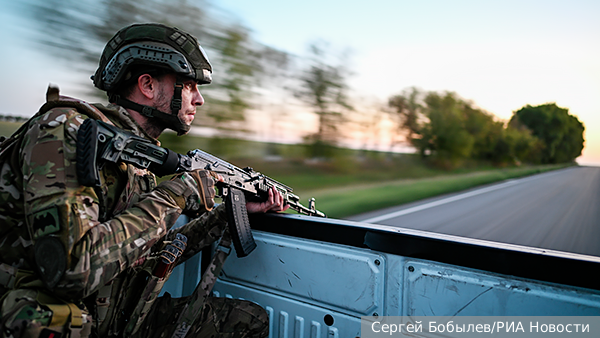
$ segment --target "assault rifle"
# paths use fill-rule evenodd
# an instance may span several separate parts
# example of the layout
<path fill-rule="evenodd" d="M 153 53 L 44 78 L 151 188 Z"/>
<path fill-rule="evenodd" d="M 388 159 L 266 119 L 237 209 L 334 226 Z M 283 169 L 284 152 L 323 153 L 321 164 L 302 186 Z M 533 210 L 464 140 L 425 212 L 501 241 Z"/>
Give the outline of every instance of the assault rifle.
<path fill-rule="evenodd" d="M 184 155 L 174 152 L 169 149 L 160 147 L 143 138 L 109 124 L 89 118 L 85 120 L 78 131 L 77 142 L 77 172 L 79 184 L 90 187 L 97 187 L 101 185 L 99 170 L 107 162 L 117 163 L 124 162 L 144 169 L 148 169 L 158 176 L 170 175 L 200 169 L 210 170 L 221 175 L 223 180 L 216 183 L 218 197 L 222 197 L 227 209 L 229 228 L 238 257 L 247 256 L 256 246 L 251 232 L 246 209 L 246 199 L 253 201 L 266 201 L 269 189 L 275 187 L 282 195 L 286 204 L 299 213 L 313 216 L 326 217 L 325 214 L 316 209 L 314 198 L 309 201 L 308 207 L 301 204 L 298 196 L 292 193 L 293 189 L 258 172 L 249 167 L 241 169 L 227 162 L 200 150 L 193 150 Z"/>

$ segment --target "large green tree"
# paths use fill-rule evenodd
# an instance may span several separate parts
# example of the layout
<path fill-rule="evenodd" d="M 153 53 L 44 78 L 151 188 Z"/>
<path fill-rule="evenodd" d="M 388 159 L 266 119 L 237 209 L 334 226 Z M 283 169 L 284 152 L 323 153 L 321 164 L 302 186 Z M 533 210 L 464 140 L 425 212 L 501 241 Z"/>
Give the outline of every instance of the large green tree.
<path fill-rule="evenodd" d="M 465 106 L 469 106 L 454 93 L 447 92 L 443 93 L 430 92 L 425 94 L 414 88 L 410 88 L 399 95 L 395 95 L 388 100 L 388 104 L 399 123 L 400 129 L 404 131 L 408 141 L 414 146 L 423 157 L 430 157 L 436 163 L 445 167 L 451 167 L 456 165 L 464 159 L 469 158 L 474 148 L 475 137 L 468 131 L 467 127 L 478 129 L 474 124 L 475 120 L 465 113 Z"/>
<path fill-rule="evenodd" d="M 540 161 L 543 163 L 564 163 L 573 161 L 580 156 L 584 146 L 584 139 L 583 135 L 585 128 L 583 124 L 574 116 L 569 114 L 568 109 L 559 107 L 554 103 L 550 103 L 536 106 L 527 105 L 514 113 L 509 123 L 516 128 L 525 127 L 531 131 L 531 133 L 542 141 L 544 146 L 541 152 Z"/>
<path fill-rule="evenodd" d="M 448 168 L 455 167 L 467 159 L 485 160 L 497 165 L 526 162 L 531 163 L 536 163 L 540 162 L 541 151 L 544 147 L 542 142 L 527 128 L 514 125 L 507 125 L 503 122 L 498 120 L 491 114 L 474 106 L 471 102 L 465 100 L 450 92 L 441 93 L 431 92 L 425 94 L 414 88 L 389 98 L 388 104 L 398 121 L 400 130 L 404 132 L 408 140 L 418 151 L 422 156 L 430 158 L 435 164 Z"/>
<path fill-rule="evenodd" d="M 475 141 L 475 137 L 469 133 L 466 127 L 467 120 L 464 111 L 464 107 L 465 103 L 461 100 L 453 93 L 445 93 L 441 95 L 431 91 L 425 98 L 426 107 L 424 111 L 430 122 L 422 128 L 421 139 L 418 143 L 422 149 L 426 149 L 430 150 L 436 160 L 448 165 L 454 165 L 471 155 Z"/>

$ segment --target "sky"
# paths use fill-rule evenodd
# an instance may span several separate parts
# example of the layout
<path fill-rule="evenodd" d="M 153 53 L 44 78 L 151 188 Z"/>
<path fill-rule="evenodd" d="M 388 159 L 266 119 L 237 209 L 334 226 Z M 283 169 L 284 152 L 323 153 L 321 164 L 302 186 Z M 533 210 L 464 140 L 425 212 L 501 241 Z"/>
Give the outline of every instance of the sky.
<path fill-rule="evenodd" d="M 341 50 L 350 49 L 351 57 L 350 63 L 355 74 L 350 80 L 356 99 L 367 101 L 373 99 L 385 100 L 392 95 L 413 86 L 429 91 L 452 91 L 501 119 L 509 120 L 513 112 L 528 104 L 535 105 L 553 102 L 578 117 L 585 126 L 585 149 L 578 163 L 600 165 L 600 19 L 600 1 L 413 1 L 391 0 L 354 1 L 322 0 L 288 1 L 266 0 L 222 0 L 217 3 L 254 31 L 254 37 L 262 43 L 300 55 L 304 54 L 309 43 L 322 39 Z"/>
<path fill-rule="evenodd" d="M 348 64 L 354 75 L 349 79 L 352 99 L 362 102 L 386 102 L 388 97 L 414 86 L 426 91 L 452 91 L 501 119 L 508 120 L 514 111 L 528 104 L 535 105 L 553 102 L 577 117 L 586 126 L 584 154 L 578 160 L 579 164 L 600 165 L 600 104 L 597 99 L 600 91 L 600 1 L 573 0 L 569 1 L 510 0 L 498 1 L 426 1 L 382 0 L 360 1 L 318 0 L 215 0 L 214 4 L 224 10 L 227 16 L 252 30 L 254 39 L 269 46 L 298 55 L 306 55 L 307 47 L 311 42 L 323 40 L 339 51 L 350 51 Z M 0 11 L 0 38 L 5 52 L 0 54 L 0 114 L 31 115 L 43 102 L 47 83 L 60 83 L 62 92 L 69 92 L 76 76 L 43 55 L 43 51 L 18 49 L 16 41 L 25 30 L 8 11 Z"/>

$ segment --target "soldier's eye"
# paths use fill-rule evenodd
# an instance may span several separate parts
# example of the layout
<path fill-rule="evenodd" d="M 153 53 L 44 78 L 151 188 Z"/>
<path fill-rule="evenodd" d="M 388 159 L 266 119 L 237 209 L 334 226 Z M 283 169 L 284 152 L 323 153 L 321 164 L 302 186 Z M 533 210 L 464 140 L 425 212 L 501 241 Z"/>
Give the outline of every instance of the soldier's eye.
<path fill-rule="evenodd" d="M 195 81 L 190 81 L 185 83 L 184 84 L 184 88 L 191 91 L 196 90 L 197 84 Z"/>

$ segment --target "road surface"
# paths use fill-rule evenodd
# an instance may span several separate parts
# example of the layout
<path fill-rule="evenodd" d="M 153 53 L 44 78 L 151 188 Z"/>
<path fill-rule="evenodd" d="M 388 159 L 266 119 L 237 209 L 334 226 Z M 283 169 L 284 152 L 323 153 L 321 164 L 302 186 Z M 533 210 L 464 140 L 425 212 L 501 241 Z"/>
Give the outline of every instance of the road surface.
<path fill-rule="evenodd" d="M 459 193 L 439 197 L 356 216 L 348 219 L 467 237 L 596 256 L 600 256 L 600 167 L 573 167 L 549 172 L 520 179 L 507 181 Z"/>

